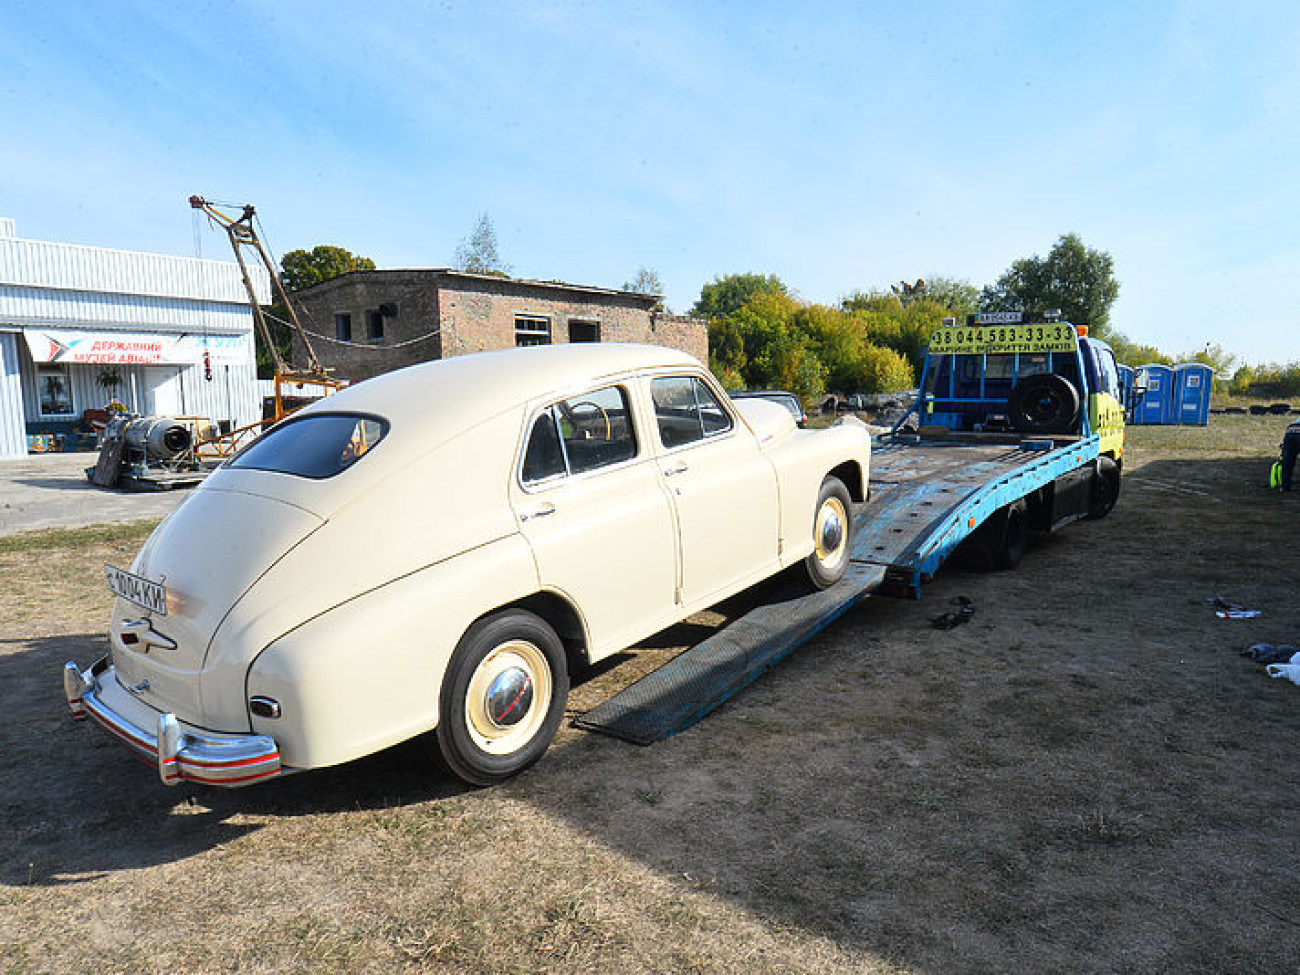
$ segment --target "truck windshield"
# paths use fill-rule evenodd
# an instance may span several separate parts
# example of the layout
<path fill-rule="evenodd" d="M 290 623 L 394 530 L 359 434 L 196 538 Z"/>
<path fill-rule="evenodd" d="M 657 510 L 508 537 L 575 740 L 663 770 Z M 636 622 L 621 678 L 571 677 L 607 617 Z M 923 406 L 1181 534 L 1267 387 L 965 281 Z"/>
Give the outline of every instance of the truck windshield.
<path fill-rule="evenodd" d="M 376 447 L 387 433 L 388 423 L 376 417 L 340 414 L 317 414 L 290 421 L 273 429 L 255 441 L 228 462 L 229 467 L 264 470 L 315 479 L 332 477 L 347 469 Z"/>

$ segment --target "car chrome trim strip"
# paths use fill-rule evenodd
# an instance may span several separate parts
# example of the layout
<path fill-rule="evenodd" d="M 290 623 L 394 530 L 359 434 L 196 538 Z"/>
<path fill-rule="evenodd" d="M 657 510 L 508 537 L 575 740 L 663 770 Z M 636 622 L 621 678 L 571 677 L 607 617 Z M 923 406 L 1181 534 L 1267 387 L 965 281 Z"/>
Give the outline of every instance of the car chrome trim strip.
<path fill-rule="evenodd" d="M 160 779 L 169 786 L 188 781 L 209 785 L 234 786 L 247 784 L 290 772 L 281 763 L 278 745 L 270 736 L 258 734 L 222 735 L 202 731 L 182 723 L 174 714 L 159 711 L 157 728 L 152 733 L 110 708 L 101 698 L 101 680 L 116 679 L 105 658 L 88 670 L 71 677 L 76 663 L 65 664 L 65 690 L 74 716 L 88 716 L 101 728 L 159 771 Z"/>

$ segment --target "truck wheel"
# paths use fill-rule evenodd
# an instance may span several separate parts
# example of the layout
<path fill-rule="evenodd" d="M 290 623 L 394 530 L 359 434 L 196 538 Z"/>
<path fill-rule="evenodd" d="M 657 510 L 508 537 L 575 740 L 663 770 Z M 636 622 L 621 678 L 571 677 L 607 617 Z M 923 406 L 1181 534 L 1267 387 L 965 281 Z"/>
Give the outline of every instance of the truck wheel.
<path fill-rule="evenodd" d="M 842 578 L 849 565 L 853 530 L 852 503 L 847 487 L 836 477 L 829 474 L 822 483 L 815 509 L 813 529 L 814 550 L 804 561 L 805 574 L 809 583 L 814 589 L 823 590 L 832 586 Z"/>
<path fill-rule="evenodd" d="M 1068 433 L 1074 430 L 1080 408 L 1080 396 L 1074 385 L 1063 377 L 1048 372 L 1029 376 L 1015 386 L 1007 402 L 1011 421 L 1016 430 L 1023 433 Z"/>
<path fill-rule="evenodd" d="M 1014 569 L 1018 566 L 1026 549 L 1028 538 L 1028 510 L 1026 502 L 1022 499 L 1011 503 L 1003 509 L 1003 522 L 1000 543 L 995 550 L 992 561 L 994 569 L 1001 571 Z"/>
<path fill-rule="evenodd" d="M 1087 518 L 1096 520 L 1104 517 L 1114 508 L 1119 496 L 1121 483 L 1120 469 L 1116 461 L 1106 455 L 1098 458 L 1097 467 L 1092 486 L 1092 495 Z"/>
<path fill-rule="evenodd" d="M 539 761 L 554 737 L 562 719 L 569 684 L 564 647 L 553 629 L 542 618 L 524 610 L 507 610 L 488 616 L 472 625 L 463 636 L 449 662 L 440 694 L 440 717 L 435 733 L 438 757 L 455 776 L 472 785 L 483 786 L 503 781 Z"/>
<path fill-rule="evenodd" d="M 964 541 L 956 553 L 958 563 L 968 570 L 981 571 L 1003 571 L 1013 569 L 1019 564 L 1027 546 L 1028 536 L 1028 509 L 1025 501 L 1021 498 L 997 510 Z"/>

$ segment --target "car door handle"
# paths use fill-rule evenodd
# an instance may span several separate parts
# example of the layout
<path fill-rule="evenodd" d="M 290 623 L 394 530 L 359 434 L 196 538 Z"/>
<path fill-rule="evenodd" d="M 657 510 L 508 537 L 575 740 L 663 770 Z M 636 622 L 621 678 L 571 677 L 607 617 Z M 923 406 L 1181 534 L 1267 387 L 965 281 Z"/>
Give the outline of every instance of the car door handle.
<path fill-rule="evenodd" d="M 534 511 L 521 514 L 520 519 L 524 522 L 544 518 L 555 514 L 556 508 L 554 504 L 550 502 L 546 502 Z"/>
<path fill-rule="evenodd" d="M 664 477 L 671 477 L 685 472 L 689 469 L 687 464 L 682 462 L 674 466 L 663 470 Z"/>

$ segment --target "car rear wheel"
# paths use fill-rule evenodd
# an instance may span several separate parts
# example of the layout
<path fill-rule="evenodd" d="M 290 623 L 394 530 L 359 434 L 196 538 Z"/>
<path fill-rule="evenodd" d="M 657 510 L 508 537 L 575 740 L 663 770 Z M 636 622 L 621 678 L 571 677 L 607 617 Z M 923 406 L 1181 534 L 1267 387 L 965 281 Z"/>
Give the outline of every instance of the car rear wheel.
<path fill-rule="evenodd" d="M 826 589 L 838 582 L 847 570 L 850 559 L 853 526 L 851 497 L 846 487 L 838 478 L 830 475 L 823 481 L 815 509 L 813 528 L 814 549 L 804 561 L 805 574 L 812 587 L 819 590 Z"/>
<path fill-rule="evenodd" d="M 509 778 L 540 760 L 556 733 L 563 715 L 569 685 L 564 647 L 552 628 L 537 615 L 521 610 L 505 610 L 478 621 L 464 634 L 448 665 L 441 692 L 439 724 L 435 732 L 438 756 L 454 775 L 472 785 L 490 785 Z"/>

